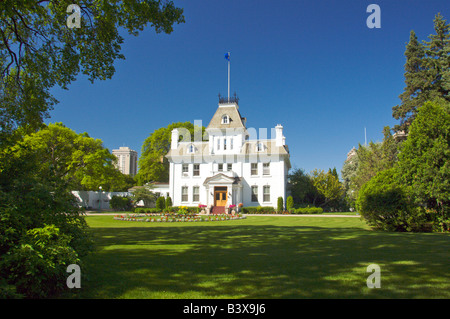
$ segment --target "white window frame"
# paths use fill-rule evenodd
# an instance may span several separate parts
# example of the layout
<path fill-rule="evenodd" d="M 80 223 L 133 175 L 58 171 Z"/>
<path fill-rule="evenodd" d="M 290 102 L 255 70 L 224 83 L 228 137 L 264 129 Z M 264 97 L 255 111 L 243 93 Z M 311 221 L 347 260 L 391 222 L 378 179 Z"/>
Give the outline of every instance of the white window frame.
<path fill-rule="evenodd" d="M 182 164 L 182 176 L 188 176 L 189 174 L 189 164 Z"/>
<path fill-rule="evenodd" d="M 251 202 L 258 202 L 258 186 L 254 185 L 252 186 L 251 187 Z M 257 191 L 255 192 L 254 193 L 254 188 Z"/>
<path fill-rule="evenodd" d="M 193 186 L 192 201 L 195 202 L 199 202 L 200 196 L 200 187 L 198 186 Z"/>
<path fill-rule="evenodd" d="M 257 176 L 258 174 L 258 163 L 250 163 L 251 167 L 251 176 Z M 254 170 L 253 166 L 256 165 L 256 167 Z"/>
<path fill-rule="evenodd" d="M 186 186 L 182 186 L 181 191 L 181 202 L 188 202 L 188 197 L 189 199 L 188 194 L 189 196 L 188 191 L 188 187 Z"/>
<path fill-rule="evenodd" d="M 268 163 L 263 163 L 263 175 L 265 176 L 269 176 L 270 174 L 270 162 L 266 162 Z"/>
<path fill-rule="evenodd" d="M 230 118 L 229 116 L 225 114 L 225 115 L 222 116 L 221 124 L 230 124 Z"/>
<path fill-rule="evenodd" d="M 270 185 L 264 185 L 263 188 L 263 202 L 270 202 Z M 268 192 L 265 191 L 268 190 Z M 266 197 L 267 195 L 267 199 Z"/>
<path fill-rule="evenodd" d="M 193 164 L 193 176 L 200 176 L 200 164 Z M 196 169 L 196 166 L 198 166 L 198 169 Z"/>

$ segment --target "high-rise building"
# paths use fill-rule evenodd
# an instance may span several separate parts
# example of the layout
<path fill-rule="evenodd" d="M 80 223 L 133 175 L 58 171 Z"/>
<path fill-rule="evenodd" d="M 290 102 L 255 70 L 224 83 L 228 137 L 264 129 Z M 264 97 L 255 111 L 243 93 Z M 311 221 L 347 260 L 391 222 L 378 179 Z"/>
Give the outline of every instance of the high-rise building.
<path fill-rule="evenodd" d="M 118 159 L 116 166 L 123 174 L 127 174 L 133 176 L 137 175 L 137 152 L 133 150 L 132 150 L 128 147 L 119 147 L 119 149 L 116 149 L 112 150 L 112 154 L 116 156 Z"/>

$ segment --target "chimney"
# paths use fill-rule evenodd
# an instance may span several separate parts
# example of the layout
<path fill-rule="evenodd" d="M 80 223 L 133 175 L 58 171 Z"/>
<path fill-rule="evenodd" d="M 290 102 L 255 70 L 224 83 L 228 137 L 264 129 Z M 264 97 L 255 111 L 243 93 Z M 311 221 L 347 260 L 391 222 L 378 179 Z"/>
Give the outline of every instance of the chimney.
<path fill-rule="evenodd" d="M 276 136 L 275 138 L 277 147 L 281 147 L 281 146 L 285 145 L 285 137 L 283 135 L 283 125 L 282 127 L 279 123 L 275 128 L 276 132 Z"/>
<path fill-rule="evenodd" d="M 179 132 L 177 128 L 176 128 L 172 130 L 171 143 L 171 149 L 177 149 L 178 147 Z"/>

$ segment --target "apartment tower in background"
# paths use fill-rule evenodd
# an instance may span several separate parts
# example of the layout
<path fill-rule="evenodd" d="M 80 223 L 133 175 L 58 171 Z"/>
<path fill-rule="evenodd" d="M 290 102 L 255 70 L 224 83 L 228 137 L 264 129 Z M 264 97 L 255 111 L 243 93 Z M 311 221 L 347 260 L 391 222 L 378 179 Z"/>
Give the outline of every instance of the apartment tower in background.
<path fill-rule="evenodd" d="M 121 148 L 112 150 L 112 154 L 116 156 L 118 159 L 116 166 L 123 174 L 134 176 L 137 174 L 137 152 L 133 150 L 132 150 L 128 147 L 119 147 Z"/>

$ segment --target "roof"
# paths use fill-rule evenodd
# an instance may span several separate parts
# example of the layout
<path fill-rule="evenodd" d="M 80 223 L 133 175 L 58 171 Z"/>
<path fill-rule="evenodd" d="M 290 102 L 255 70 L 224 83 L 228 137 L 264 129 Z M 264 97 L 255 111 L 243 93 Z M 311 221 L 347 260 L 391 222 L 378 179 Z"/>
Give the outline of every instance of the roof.
<path fill-rule="evenodd" d="M 228 104 L 220 104 L 206 129 L 218 129 L 237 128 L 241 128 L 245 129 L 245 125 L 238 109 L 238 105 L 235 103 Z M 222 118 L 225 114 L 229 116 L 229 120 L 228 124 L 222 124 Z"/>
<path fill-rule="evenodd" d="M 289 155 L 289 150 L 287 145 L 276 146 L 276 140 L 247 140 L 244 144 L 240 153 L 244 155 L 265 154 L 271 155 L 276 154 L 285 155 Z M 258 142 L 262 144 L 262 150 L 260 151 L 257 150 L 257 146 Z"/>
<path fill-rule="evenodd" d="M 227 181 L 231 183 L 232 184 L 238 184 L 241 182 L 241 178 L 239 177 L 231 177 L 221 173 L 216 174 L 216 175 L 206 178 L 203 184 L 205 185 L 213 181 L 218 181 L 222 182 Z"/>

